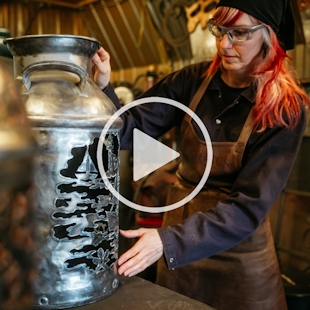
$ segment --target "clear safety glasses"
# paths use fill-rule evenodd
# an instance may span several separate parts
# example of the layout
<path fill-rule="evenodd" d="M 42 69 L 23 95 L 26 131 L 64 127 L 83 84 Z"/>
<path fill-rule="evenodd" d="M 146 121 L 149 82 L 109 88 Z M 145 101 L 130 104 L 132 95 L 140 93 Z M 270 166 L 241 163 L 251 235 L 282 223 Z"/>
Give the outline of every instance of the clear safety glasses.
<path fill-rule="evenodd" d="M 229 39 L 233 42 L 244 42 L 252 38 L 250 34 L 264 27 L 264 25 L 257 25 L 250 28 L 244 27 L 225 27 L 220 25 L 216 23 L 211 19 L 208 23 L 208 28 L 212 35 L 213 35 L 217 38 L 222 39 L 225 34 L 227 34 Z"/>

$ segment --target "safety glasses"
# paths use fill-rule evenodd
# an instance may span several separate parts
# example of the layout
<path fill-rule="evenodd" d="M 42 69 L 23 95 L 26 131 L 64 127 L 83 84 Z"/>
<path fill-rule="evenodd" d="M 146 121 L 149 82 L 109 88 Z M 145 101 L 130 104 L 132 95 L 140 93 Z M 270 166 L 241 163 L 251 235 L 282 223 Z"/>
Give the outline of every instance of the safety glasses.
<path fill-rule="evenodd" d="M 250 28 L 246 27 L 225 27 L 220 25 L 216 23 L 211 18 L 208 23 L 208 28 L 212 35 L 213 35 L 217 38 L 222 39 L 225 34 L 227 34 L 229 39 L 233 42 L 244 42 L 250 39 L 251 39 L 251 33 L 255 32 L 260 29 L 264 27 L 264 25 L 257 25 Z"/>

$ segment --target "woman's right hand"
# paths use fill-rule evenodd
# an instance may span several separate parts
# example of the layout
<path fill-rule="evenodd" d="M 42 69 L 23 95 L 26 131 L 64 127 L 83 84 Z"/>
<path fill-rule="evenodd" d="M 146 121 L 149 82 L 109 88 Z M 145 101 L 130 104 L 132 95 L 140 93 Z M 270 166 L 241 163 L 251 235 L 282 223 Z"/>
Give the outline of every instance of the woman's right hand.
<path fill-rule="evenodd" d="M 110 56 L 108 52 L 106 51 L 101 47 L 93 57 L 92 59 L 93 65 L 93 79 L 94 81 L 100 89 L 104 89 L 108 84 L 110 80 L 111 70 L 110 60 Z"/>
<path fill-rule="evenodd" d="M 141 272 L 154 263 L 163 255 L 163 244 L 160 237 L 157 229 L 149 228 L 141 228 L 134 230 L 120 230 L 121 235 L 127 238 L 140 238 L 132 247 L 119 257 L 118 262 L 119 267 L 118 272 L 119 274 L 131 277 Z"/>

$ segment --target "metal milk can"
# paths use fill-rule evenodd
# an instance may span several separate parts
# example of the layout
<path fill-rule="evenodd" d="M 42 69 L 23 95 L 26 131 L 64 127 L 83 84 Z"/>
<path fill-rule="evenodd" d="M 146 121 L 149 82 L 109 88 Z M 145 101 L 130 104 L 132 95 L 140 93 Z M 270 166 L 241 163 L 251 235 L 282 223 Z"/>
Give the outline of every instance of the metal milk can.
<path fill-rule="evenodd" d="M 50 309 L 59 309 L 75 307 L 95 302 L 113 293 L 117 288 L 119 283 L 115 264 L 118 257 L 118 201 L 106 187 L 100 174 L 96 155 L 98 142 L 103 128 L 116 109 L 113 103 L 91 80 L 92 57 L 100 47 L 100 43 L 92 38 L 68 35 L 31 35 L 22 37 L 5 39 L 5 42 L 13 56 L 16 79 L 21 81 L 22 93 L 32 127 L 36 134 L 39 145 L 39 152 L 35 174 L 36 196 L 35 225 L 36 238 L 39 248 L 37 274 L 34 287 L 35 299 L 35 308 Z M 115 189 L 119 189 L 119 132 L 123 124 L 119 117 L 110 128 L 104 142 L 102 156 L 106 176 Z"/>
<path fill-rule="evenodd" d="M 32 310 L 33 296 L 32 286 L 35 274 L 35 264 L 34 255 L 35 250 L 32 225 L 33 209 L 33 168 L 36 145 L 27 117 L 26 111 L 12 73 L 12 69 L 4 58 L 0 56 L 0 179 L 0 310 Z"/>

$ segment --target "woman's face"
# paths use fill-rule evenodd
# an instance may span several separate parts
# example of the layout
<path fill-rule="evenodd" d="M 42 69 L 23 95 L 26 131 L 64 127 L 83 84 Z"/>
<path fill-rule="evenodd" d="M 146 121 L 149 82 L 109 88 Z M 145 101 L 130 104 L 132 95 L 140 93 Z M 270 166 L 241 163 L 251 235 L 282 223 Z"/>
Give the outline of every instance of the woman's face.
<path fill-rule="evenodd" d="M 254 58 L 260 53 L 261 53 L 263 41 L 262 30 L 260 29 L 250 34 L 250 39 L 246 41 L 242 42 L 232 42 L 226 33 L 222 39 L 216 38 L 216 45 L 224 68 L 229 71 L 234 71 L 235 73 L 246 74 L 252 71 L 252 63 Z M 231 27 L 235 27 L 237 26 L 250 28 L 257 25 L 255 22 L 248 14 L 244 13 Z"/>

